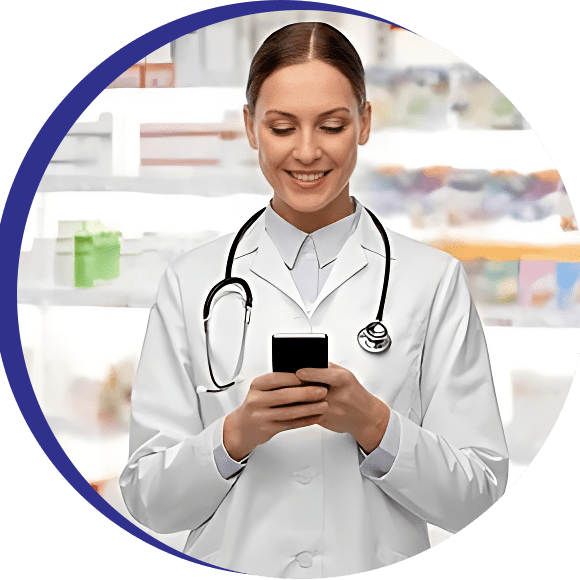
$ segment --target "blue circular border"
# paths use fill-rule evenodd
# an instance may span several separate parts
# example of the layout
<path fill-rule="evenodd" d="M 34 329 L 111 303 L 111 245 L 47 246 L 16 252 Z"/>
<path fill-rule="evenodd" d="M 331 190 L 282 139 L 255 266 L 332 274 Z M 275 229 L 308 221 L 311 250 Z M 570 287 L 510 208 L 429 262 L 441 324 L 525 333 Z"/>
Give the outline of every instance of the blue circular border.
<path fill-rule="evenodd" d="M 225 5 L 195 13 L 166 24 L 138 38 L 109 57 L 79 82 L 54 111 L 38 133 L 21 164 L 7 198 L 0 226 L 0 246 L 4 251 L 3 270 L 6 279 L 0 290 L 0 311 L 5 329 L 0 335 L 0 348 L 6 373 L 19 408 L 38 443 L 55 466 L 82 497 L 120 527 L 153 546 L 178 557 L 212 568 L 223 569 L 198 560 L 173 549 L 144 532 L 118 512 L 96 493 L 68 458 L 52 432 L 37 401 L 26 367 L 20 340 L 17 310 L 17 282 L 20 251 L 24 229 L 34 196 L 45 171 L 61 141 L 84 110 L 103 90 L 132 65 L 154 50 L 192 31 L 229 19 L 257 13 L 308 9 L 344 13 L 368 18 L 391 24 L 395 24 L 367 13 L 335 5 L 308 1 L 267 0 Z"/>

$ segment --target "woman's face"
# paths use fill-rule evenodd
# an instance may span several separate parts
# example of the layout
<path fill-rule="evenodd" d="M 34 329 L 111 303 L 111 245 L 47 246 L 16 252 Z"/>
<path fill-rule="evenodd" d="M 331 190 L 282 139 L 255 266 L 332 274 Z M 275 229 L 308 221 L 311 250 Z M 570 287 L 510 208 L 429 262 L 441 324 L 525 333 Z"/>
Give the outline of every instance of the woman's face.
<path fill-rule="evenodd" d="M 359 114 L 357 101 L 348 79 L 336 68 L 320 61 L 315 60 L 302 64 L 288 66 L 277 70 L 266 79 L 259 93 L 253 118 L 244 107 L 244 117 L 250 146 L 258 151 L 261 170 L 274 190 L 273 208 L 283 217 L 295 225 L 305 213 L 330 218 L 329 224 L 351 213 L 348 182 L 356 164 L 357 156 L 357 145 L 363 145 L 369 139 L 371 108 L 368 102 L 363 117 Z"/>

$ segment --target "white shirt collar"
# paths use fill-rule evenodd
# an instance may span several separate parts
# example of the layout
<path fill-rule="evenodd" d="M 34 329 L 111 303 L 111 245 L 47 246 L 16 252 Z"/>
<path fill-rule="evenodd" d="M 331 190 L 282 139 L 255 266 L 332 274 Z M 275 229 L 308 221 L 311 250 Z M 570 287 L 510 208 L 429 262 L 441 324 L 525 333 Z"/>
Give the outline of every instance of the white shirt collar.
<path fill-rule="evenodd" d="M 334 261 L 337 257 L 344 244 L 357 227 L 363 207 L 355 198 L 351 198 L 355 204 L 355 213 L 320 229 L 310 234 L 314 243 L 319 262 L 321 268 Z M 268 234 L 276 246 L 283 260 L 289 269 L 293 268 L 300 250 L 308 234 L 300 230 L 285 220 L 274 211 L 269 203 L 265 212 L 265 227 Z"/>

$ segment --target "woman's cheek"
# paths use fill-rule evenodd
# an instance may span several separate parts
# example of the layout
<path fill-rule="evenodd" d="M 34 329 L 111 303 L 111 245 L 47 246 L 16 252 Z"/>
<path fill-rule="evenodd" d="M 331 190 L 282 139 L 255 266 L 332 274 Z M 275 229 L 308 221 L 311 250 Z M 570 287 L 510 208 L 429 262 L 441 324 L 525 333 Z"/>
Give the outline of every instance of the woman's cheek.
<path fill-rule="evenodd" d="M 282 162 L 283 158 L 281 148 L 279 143 L 277 143 L 271 139 L 264 139 L 260 148 L 260 153 L 262 160 L 264 164 L 272 169 L 275 169 Z"/>

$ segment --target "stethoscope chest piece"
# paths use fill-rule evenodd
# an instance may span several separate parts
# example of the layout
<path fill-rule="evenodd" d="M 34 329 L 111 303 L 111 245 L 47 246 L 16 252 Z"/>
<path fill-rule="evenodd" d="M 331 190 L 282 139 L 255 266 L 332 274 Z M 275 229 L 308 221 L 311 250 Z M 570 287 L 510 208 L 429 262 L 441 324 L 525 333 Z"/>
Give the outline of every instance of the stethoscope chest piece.
<path fill-rule="evenodd" d="M 358 333 L 358 341 L 361 347 L 366 351 L 370 353 L 379 353 L 388 350 L 392 342 L 391 338 L 388 333 L 386 326 L 380 321 L 374 321 L 369 324 Z"/>

